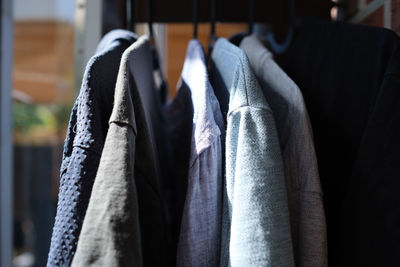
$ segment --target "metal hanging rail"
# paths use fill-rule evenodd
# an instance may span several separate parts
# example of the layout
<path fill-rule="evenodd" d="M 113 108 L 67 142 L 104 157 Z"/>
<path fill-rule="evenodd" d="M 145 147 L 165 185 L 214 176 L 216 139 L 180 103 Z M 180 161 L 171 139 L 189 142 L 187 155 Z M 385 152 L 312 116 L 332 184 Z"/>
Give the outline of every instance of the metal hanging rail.
<path fill-rule="evenodd" d="M 12 100 L 11 96 L 12 88 L 12 71 L 13 31 L 12 0 L 0 0 L 0 90 L 0 265 L 5 267 L 12 266 L 12 250 L 13 244 L 12 240 L 13 196 L 12 162 L 13 155 L 12 150 Z"/>
<path fill-rule="evenodd" d="M 153 22 L 158 23 L 179 23 L 184 22 L 193 23 L 193 5 L 194 1 L 182 0 L 153 0 L 152 6 L 152 14 Z M 284 23 L 288 21 L 290 15 L 289 12 L 288 1 L 276 1 L 254 0 L 254 22 L 277 23 Z M 221 22 L 248 22 L 248 9 L 249 7 L 248 0 L 216 0 L 216 10 L 218 10 L 216 17 L 216 21 Z M 128 0 L 104 0 L 103 6 L 108 7 L 103 9 L 103 33 L 113 28 L 112 24 L 121 26 L 126 25 L 126 9 Z M 295 12 L 297 16 L 312 16 L 330 19 L 331 0 L 296 0 L 296 10 Z M 147 22 L 147 0 L 135 0 L 134 17 L 134 21 L 138 23 L 143 22 Z M 210 1 L 198 1 L 198 22 L 210 22 L 211 8 Z"/>

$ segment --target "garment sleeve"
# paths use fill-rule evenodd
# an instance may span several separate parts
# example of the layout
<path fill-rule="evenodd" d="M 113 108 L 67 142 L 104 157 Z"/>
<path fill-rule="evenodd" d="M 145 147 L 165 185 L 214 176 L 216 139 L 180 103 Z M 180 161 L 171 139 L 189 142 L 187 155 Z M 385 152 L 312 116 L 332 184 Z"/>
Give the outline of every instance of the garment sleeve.
<path fill-rule="evenodd" d="M 57 211 L 55 219 L 49 252 L 47 265 L 48 267 L 59 266 L 70 266 L 77 244 L 83 221 L 88 204 L 94 179 L 96 174 L 100 159 L 100 154 L 97 150 L 74 144 L 75 135 L 74 128 L 77 122 L 77 118 L 79 102 L 79 97 L 72 110 L 67 135 L 64 145 L 63 158 L 60 173 L 60 183 L 58 196 Z"/>
<path fill-rule="evenodd" d="M 130 125 L 115 123 L 111 123 L 106 140 L 85 218 L 83 224 L 78 243 L 77 250 L 71 266 L 143 266 L 138 215 L 138 202 L 134 176 L 135 135 Z"/>
<path fill-rule="evenodd" d="M 59 198 L 57 208 L 57 214 L 53 230 L 47 266 L 69 266 L 75 253 L 78 240 L 88 203 L 94 179 L 101 155 L 75 145 L 72 155 L 68 159 L 68 164 L 61 174 Z"/>
<path fill-rule="evenodd" d="M 215 141 L 196 158 L 189 170 L 188 187 L 182 220 L 177 252 L 177 266 L 218 266 L 219 261 L 221 221 L 222 183 L 222 153 L 220 136 L 217 136 Z"/>
<path fill-rule="evenodd" d="M 229 240 L 223 240 L 225 246 L 229 245 L 229 263 L 221 263 L 232 266 L 294 266 L 294 261 L 290 231 L 290 225 L 288 209 L 288 201 L 284 177 L 284 173 L 277 132 L 271 110 L 251 107 L 239 107 L 228 115 L 228 121 L 226 151 L 226 184 L 227 194 L 225 202 L 229 215 L 230 227 Z M 225 217 L 224 228 L 227 225 Z"/>
<path fill-rule="evenodd" d="M 300 267 L 312 266 L 327 267 L 328 261 L 326 220 L 323 203 L 323 195 L 321 187 L 316 154 L 314 146 L 312 130 L 308 115 L 304 105 L 304 109 L 297 110 L 295 119 L 298 123 L 292 126 L 292 133 L 286 145 L 286 154 L 284 154 L 285 173 L 286 179 L 292 179 L 288 184 L 292 184 L 292 188 L 288 188 L 289 200 L 289 213 L 291 218 L 292 228 L 292 239 L 294 250 L 296 265 Z"/>

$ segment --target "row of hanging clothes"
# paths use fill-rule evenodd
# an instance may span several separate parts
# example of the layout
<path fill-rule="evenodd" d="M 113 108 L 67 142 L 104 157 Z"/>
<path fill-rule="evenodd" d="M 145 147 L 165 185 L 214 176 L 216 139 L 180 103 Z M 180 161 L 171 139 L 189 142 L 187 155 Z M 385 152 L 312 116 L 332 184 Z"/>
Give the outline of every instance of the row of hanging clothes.
<path fill-rule="evenodd" d="M 102 38 L 95 53 L 87 64 L 80 92 L 72 111 L 64 147 L 57 212 L 47 266 L 305 266 L 400 266 L 400 56 L 399 37 L 391 30 L 315 19 L 293 17 L 293 24 L 283 44 L 276 42 L 273 33 L 259 34 L 250 32 L 254 28 L 250 22 L 249 32 L 235 35 L 230 40 L 216 37 L 213 22 L 208 55 L 197 38 L 197 22 L 195 17 L 194 37 L 189 43 L 175 98 L 166 101 L 167 88 L 161 72 L 150 23 L 150 36 L 139 36 L 128 30 L 113 30 Z"/>

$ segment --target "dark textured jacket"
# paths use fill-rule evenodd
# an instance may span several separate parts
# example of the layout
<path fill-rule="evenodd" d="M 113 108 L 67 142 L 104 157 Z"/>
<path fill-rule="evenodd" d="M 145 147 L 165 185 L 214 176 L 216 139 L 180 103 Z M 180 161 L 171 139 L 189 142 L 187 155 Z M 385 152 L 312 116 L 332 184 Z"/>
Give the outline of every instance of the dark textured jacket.
<path fill-rule="evenodd" d="M 400 48 L 399 37 L 391 31 L 385 29 L 340 23 L 326 22 L 306 19 L 300 28 L 296 30 L 293 42 L 285 57 L 280 60 L 281 66 L 296 83 L 302 91 L 314 131 L 315 144 L 324 196 L 328 235 L 328 254 L 329 266 L 400 266 L 400 155 Z"/>
<path fill-rule="evenodd" d="M 163 188 L 163 178 L 165 174 L 159 160 L 163 160 L 162 145 L 160 106 L 153 76 L 151 47 L 148 37 L 142 36 L 124 52 L 121 60 L 115 92 L 115 101 L 110 121 L 110 125 L 96 178 L 79 239 L 76 255 L 71 266 L 170 266 L 173 255 L 169 240 L 169 229 L 166 216 L 166 205 Z"/>
<path fill-rule="evenodd" d="M 86 67 L 79 96 L 76 100 L 71 115 L 67 134 L 64 146 L 63 159 L 61 169 L 60 187 L 58 201 L 57 213 L 53 230 L 47 266 L 70 266 L 76 249 L 78 239 L 89 200 L 108 128 L 108 121 L 112 110 L 114 91 L 121 55 L 128 46 L 136 40 L 136 36 L 132 33 L 124 30 L 114 30 L 103 37 L 99 44 L 95 55 L 91 58 Z"/>

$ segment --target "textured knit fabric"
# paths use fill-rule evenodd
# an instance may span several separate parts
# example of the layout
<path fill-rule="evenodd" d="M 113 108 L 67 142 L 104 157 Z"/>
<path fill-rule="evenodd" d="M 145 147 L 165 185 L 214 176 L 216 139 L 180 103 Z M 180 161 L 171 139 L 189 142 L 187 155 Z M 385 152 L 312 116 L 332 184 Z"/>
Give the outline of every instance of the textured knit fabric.
<path fill-rule="evenodd" d="M 291 221 L 292 239 L 296 266 L 317 266 L 322 267 L 327 265 L 327 251 L 326 224 L 323 206 L 323 201 L 313 140 L 312 131 L 308 115 L 301 92 L 297 86 L 282 70 L 275 62 L 272 55 L 255 36 L 251 35 L 243 39 L 240 46 L 245 52 L 252 68 L 262 88 L 264 94 L 273 112 L 276 125 L 279 136 L 289 200 L 289 212 Z"/>
<path fill-rule="evenodd" d="M 152 72 L 152 58 L 149 40 L 145 36 L 140 38 L 124 52 L 121 60 L 115 92 L 115 102 L 110 120 L 110 124 L 88 208 L 80 236 L 76 254 L 73 260 L 72 266 L 169 266 L 167 229 L 164 200 L 161 188 L 161 174 L 159 164 L 159 157 L 156 138 L 157 132 L 155 127 L 159 127 L 159 103 Z"/>
<path fill-rule="evenodd" d="M 220 38 L 215 44 L 211 58 L 214 67 L 212 71 L 214 76 L 219 76 L 223 85 L 229 92 L 230 96 L 227 117 L 226 150 L 226 193 L 224 197 L 223 210 L 221 266 L 294 266 L 287 195 L 282 158 L 280 150 L 278 136 L 272 112 L 251 69 L 247 58 L 242 50 L 230 43 L 226 39 Z"/>
<path fill-rule="evenodd" d="M 192 138 L 188 177 L 188 185 L 182 219 L 177 255 L 177 266 L 219 266 L 222 204 L 222 185 L 223 179 L 222 162 L 221 129 L 224 130 L 224 124 L 219 105 L 208 78 L 203 49 L 198 40 L 193 40 L 189 43 L 181 77 L 181 87 L 190 89 L 194 111 L 193 118 Z"/>
<path fill-rule="evenodd" d="M 400 44 L 399 37 L 391 31 L 385 29 L 310 19 L 305 19 L 295 32 L 293 41 L 284 58 L 279 59 L 281 66 L 296 83 L 302 91 L 313 129 L 322 187 L 324 195 L 328 235 L 328 257 L 330 266 L 400 266 L 400 155 Z"/>
<path fill-rule="evenodd" d="M 64 146 L 63 159 L 60 173 L 61 173 L 57 212 L 51 242 L 47 266 L 70 266 L 76 247 L 98 166 L 108 128 L 108 122 L 112 109 L 115 85 L 121 56 L 124 50 L 137 39 L 133 33 L 123 30 L 114 30 L 103 37 L 99 44 L 95 56 L 91 58 L 86 67 L 79 96 L 76 100 L 71 115 L 67 134 Z"/>

